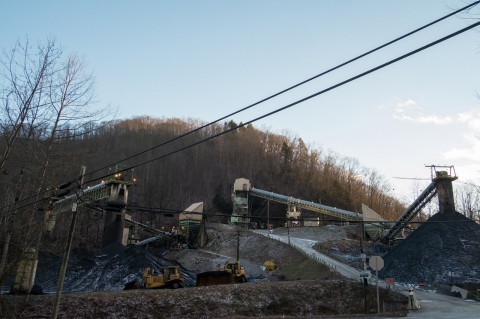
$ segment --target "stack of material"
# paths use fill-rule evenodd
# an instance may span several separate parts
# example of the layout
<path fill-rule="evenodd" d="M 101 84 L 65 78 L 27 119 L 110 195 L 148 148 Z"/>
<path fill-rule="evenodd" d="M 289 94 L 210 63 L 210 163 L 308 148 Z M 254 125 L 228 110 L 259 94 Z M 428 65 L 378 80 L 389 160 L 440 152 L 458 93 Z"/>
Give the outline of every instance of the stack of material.
<path fill-rule="evenodd" d="M 397 282 L 412 283 L 428 282 L 447 283 L 453 282 L 472 283 L 480 283 L 480 254 L 478 250 L 480 243 L 480 225 L 456 212 L 437 213 L 383 257 L 386 266 L 379 274 L 382 278 L 391 277 L 395 278 Z M 453 278 L 448 275 L 454 274 Z"/>

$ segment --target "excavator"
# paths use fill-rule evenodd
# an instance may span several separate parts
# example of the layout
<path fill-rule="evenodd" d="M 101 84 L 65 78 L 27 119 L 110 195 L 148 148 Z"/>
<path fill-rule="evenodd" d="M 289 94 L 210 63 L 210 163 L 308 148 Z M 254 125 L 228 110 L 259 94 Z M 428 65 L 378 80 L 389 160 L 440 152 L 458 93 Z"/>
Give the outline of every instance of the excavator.
<path fill-rule="evenodd" d="M 167 266 L 163 268 L 163 274 L 156 274 L 154 269 L 152 269 L 149 267 L 146 268 L 143 274 L 143 286 L 148 289 L 170 288 L 175 289 L 182 287 L 181 283 L 183 283 L 184 279 L 183 275 L 179 271 L 179 266 Z"/>
<path fill-rule="evenodd" d="M 242 283 L 246 282 L 246 274 L 245 270 L 241 265 L 239 261 L 228 261 L 221 268 L 221 264 L 217 265 L 216 270 L 197 274 L 196 286 L 207 286 L 225 284 L 232 284 L 237 282 Z"/>

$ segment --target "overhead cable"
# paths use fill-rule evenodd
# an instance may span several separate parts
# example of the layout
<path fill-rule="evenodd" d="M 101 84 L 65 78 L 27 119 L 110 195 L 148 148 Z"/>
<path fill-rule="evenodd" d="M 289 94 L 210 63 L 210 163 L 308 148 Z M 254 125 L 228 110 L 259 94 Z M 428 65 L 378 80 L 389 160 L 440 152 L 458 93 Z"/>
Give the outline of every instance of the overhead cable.
<path fill-rule="evenodd" d="M 216 138 L 262 119 L 285 110 L 291 107 L 306 101 L 358 79 L 404 59 L 458 35 L 476 27 L 480 25 L 480 21 L 448 35 L 410 52 L 357 75 L 346 80 L 338 83 L 323 90 L 317 92 L 273 111 L 224 131 L 214 135 L 168 153 L 129 167 L 118 171 L 119 172 L 123 172 L 152 162 L 190 148 Z M 87 183 L 110 176 L 109 174 L 85 182 Z"/>
<path fill-rule="evenodd" d="M 118 161 L 85 174 L 87 176 L 128 160 L 148 152 L 182 138 L 193 133 L 203 129 L 211 125 L 237 114 L 280 95 L 320 77 L 351 63 L 388 46 L 405 38 L 433 25 L 454 15 L 460 12 L 467 10 L 480 3 L 480 0 L 474 2 L 427 24 L 386 43 L 345 62 L 323 72 L 308 79 L 298 83 L 290 87 L 261 100 L 241 109 L 206 124 L 195 129 L 180 135 L 174 138 L 159 144 L 137 153 Z M 16 203 L 22 202 L 30 199 L 40 194 L 50 191 L 52 189 L 48 189 L 45 191 L 21 200 Z M 11 205 L 6 205 L 0 209 L 4 209 Z M 22 208 L 33 203 L 31 203 L 17 208 Z M 244 124 L 247 124 L 254 122 L 254 120 Z M 233 130 L 225 131 L 225 133 Z"/>
<path fill-rule="evenodd" d="M 180 210 L 157 208 L 153 208 L 149 207 L 144 209 L 141 207 L 135 207 L 134 209 L 127 206 L 127 211 L 133 212 L 137 212 L 139 210 L 142 212 L 157 214 L 174 214 L 178 215 L 182 214 L 189 215 L 197 215 L 217 217 L 232 217 L 231 214 L 218 213 L 204 212 L 197 212 Z M 440 223 L 440 224 L 447 223 L 480 222 L 478 218 L 471 219 L 462 214 L 466 219 L 459 220 L 421 221 L 410 221 L 405 224 L 418 224 L 433 223 L 431 224 Z M 397 222 L 395 221 L 387 221 L 389 220 L 380 221 L 351 220 L 347 221 L 340 219 L 333 219 L 321 219 L 322 222 L 339 222 L 356 224 L 375 223 L 384 223 L 389 224 Z M 236 215 L 236 217 L 244 217 L 249 219 L 258 220 L 264 220 L 267 218 L 264 216 L 248 216 Z M 272 220 L 284 221 L 293 220 L 288 217 L 282 217 L 270 216 L 269 219 Z M 310 221 L 309 217 L 303 217 L 292 219 L 297 221 Z"/>
<path fill-rule="evenodd" d="M 167 144 L 191 134 L 207 127 L 251 108 L 300 86 L 320 77 L 360 59 L 392 44 L 431 26 L 460 12 L 468 9 L 480 3 L 480 0 L 479 0 L 429 23 L 375 48 L 347 61 L 325 71 L 287 88 L 252 104 L 204 125 L 159 144 L 120 160 L 111 164 L 84 174 L 89 175 L 123 162 Z"/>

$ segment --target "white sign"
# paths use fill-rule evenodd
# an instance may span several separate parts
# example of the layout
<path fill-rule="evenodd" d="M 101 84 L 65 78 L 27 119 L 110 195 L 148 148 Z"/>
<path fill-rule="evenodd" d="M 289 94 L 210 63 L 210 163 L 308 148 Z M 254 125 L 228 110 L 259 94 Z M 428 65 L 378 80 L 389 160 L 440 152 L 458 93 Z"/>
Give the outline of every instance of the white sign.
<path fill-rule="evenodd" d="M 384 266 L 384 260 L 379 256 L 372 256 L 369 260 L 369 265 L 373 270 L 377 270 L 377 271 L 381 270 Z"/>

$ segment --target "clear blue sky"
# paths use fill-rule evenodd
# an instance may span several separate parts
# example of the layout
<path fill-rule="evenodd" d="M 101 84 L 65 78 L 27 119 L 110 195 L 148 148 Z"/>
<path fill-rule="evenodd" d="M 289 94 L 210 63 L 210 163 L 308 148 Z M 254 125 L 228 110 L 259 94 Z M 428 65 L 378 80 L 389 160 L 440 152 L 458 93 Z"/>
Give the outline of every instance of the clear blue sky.
<path fill-rule="evenodd" d="M 100 105 L 112 104 L 120 109 L 120 119 L 142 114 L 157 117 L 189 117 L 210 121 L 236 110 L 316 74 L 444 15 L 466 4 L 464 0 L 279 1 L 118 1 L 3 1 L 0 12 L 0 42 L 3 48 L 10 48 L 17 39 L 44 40 L 48 36 L 54 36 L 67 52 L 76 52 L 85 57 L 97 78 L 96 89 Z M 365 166 L 377 169 L 392 185 L 397 196 L 412 199 L 410 193 L 411 181 L 391 178 L 397 176 L 429 178 L 431 173 L 423 164 L 454 164 L 460 180 L 479 183 L 480 153 L 480 100 L 476 95 L 480 88 L 480 36 L 477 28 L 387 68 L 257 123 L 256 127 L 264 126 L 275 132 L 289 131 L 312 145 L 358 159 Z M 236 122 L 244 122 L 343 80 L 466 26 L 473 21 L 464 16 L 454 17 L 354 64 L 234 118 Z"/>

